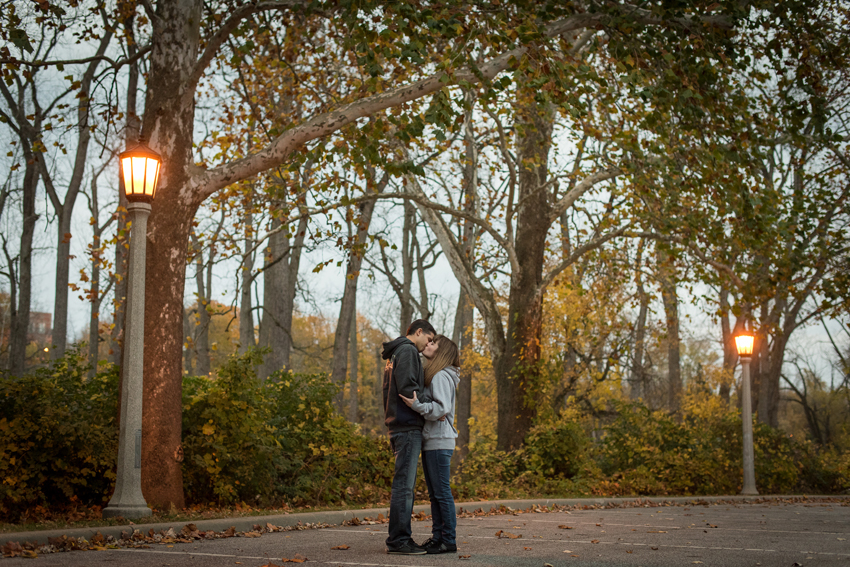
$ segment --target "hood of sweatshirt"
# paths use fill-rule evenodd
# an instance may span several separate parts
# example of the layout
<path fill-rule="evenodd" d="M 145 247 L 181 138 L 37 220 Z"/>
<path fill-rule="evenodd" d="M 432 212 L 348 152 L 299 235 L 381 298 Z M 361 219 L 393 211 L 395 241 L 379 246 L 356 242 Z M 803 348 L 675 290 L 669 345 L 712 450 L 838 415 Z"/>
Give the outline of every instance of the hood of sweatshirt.
<path fill-rule="evenodd" d="M 392 356 L 394 351 L 400 346 L 404 344 L 408 344 L 415 347 L 414 343 L 408 339 L 404 336 L 398 338 L 388 342 L 383 343 L 383 347 L 382 358 L 385 360 L 389 360 Z"/>
<path fill-rule="evenodd" d="M 457 367 L 452 366 L 448 366 L 442 370 L 450 376 L 453 381 L 455 389 L 457 388 L 460 381 L 459 375 L 460 369 Z"/>

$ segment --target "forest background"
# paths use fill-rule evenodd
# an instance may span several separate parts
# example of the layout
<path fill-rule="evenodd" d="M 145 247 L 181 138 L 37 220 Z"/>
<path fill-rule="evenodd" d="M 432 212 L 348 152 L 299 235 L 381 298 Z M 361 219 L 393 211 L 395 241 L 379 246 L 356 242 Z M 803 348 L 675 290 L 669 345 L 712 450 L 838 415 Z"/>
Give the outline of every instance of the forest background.
<path fill-rule="evenodd" d="M 458 497 L 479 498 L 527 494 L 732 494 L 741 488 L 739 362 L 731 338 L 747 324 L 757 335 L 752 367 L 759 490 L 841 492 L 850 489 L 850 319 L 848 315 L 848 3 L 839 1 L 763 3 L 330 2 L 258 1 L 22 2 L 4 1 L 0 130 L 8 146 L 0 202 L 3 262 L 1 442 L 2 515 L 15 519 L 67 505 L 101 506 L 112 490 L 129 229 L 117 181 L 117 154 L 143 136 L 163 157 L 163 174 L 148 233 L 143 484 L 147 501 L 161 508 L 211 502 L 273 505 L 386 502 L 391 472 L 382 422 L 380 345 L 423 316 L 462 346 L 463 365 L 456 424 L 460 435 L 454 467 Z M 36 312 L 37 299 L 45 274 L 55 277 L 52 313 Z M 72 331 L 72 305 L 86 305 L 88 329 Z M 798 339 L 818 328 L 819 344 Z"/>

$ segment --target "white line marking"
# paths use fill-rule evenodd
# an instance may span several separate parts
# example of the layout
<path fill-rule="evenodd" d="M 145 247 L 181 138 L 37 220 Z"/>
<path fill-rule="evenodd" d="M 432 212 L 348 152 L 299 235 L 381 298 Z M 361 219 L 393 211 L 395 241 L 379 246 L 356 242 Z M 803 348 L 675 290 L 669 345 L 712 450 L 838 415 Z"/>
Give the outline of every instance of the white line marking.
<path fill-rule="evenodd" d="M 247 556 L 227 554 L 201 553 L 174 551 L 165 551 L 141 549 L 119 549 L 109 551 L 117 551 L 141 553 L 178 554 L 182 555 L 220 557 L 276 561 L 276 559 L 265 556 L 260 557 L 256 556 Z M 377 563 L 362 563 L 314 560 L 310 559 L 309 562 L 314 563 L 371 567 L 434 567 L 432 566 L 421 566 L 406 564 L 405 565 Z"/>

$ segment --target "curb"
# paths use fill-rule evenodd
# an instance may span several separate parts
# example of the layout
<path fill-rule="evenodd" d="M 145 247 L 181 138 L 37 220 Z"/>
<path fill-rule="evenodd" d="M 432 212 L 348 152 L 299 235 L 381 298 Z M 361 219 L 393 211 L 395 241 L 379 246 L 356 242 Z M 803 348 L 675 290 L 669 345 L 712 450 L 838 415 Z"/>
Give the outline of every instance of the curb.
<path fill-rule="evenodd" d="M 194 523 L 200 531 L 222 531 L 234 526 L 238 532 L 251 531 L 255 523 L 263 526 L 267 523 L 285 527 L 301 524 L 340 524 L 355 517 L 362 520 L 366 517 L 375 518 L 378 514 L 389 515 L 388 507 L 365 509 L 298 513 L 191 521 L 132 524 L 128 523 L 123 525 L 6 533 L 0 534 L 0 541 L 32 542 L 45 546 L 49 539 L 63 536 L 90 540 L 98 531 L 105 537 L 109 535 L 119 539 L 122 531 L 140 530 L 143 534 L 152 529 L 156 532 L 173 528 L 178 532 L 186 523 Z M 486 510 L 503 506 L 517 510 L 523 510 L 533 506 L 600 506 L 629 504 L 647 507 L 684 504 L 707 505 L 712 503 L 749 502 L 756 503 L 774 500 L 800 499 L 811 500 L 826 498 L 850 501 L 850 495 L 787 495 L 745 496 L 726 496 L 580 498 L 477 501 L 456 503 L 456 510 L 474 511 L 480 508 Z M 430 512 L 430 505 L 418 505 L 413 507 L 413 513 Z"/>

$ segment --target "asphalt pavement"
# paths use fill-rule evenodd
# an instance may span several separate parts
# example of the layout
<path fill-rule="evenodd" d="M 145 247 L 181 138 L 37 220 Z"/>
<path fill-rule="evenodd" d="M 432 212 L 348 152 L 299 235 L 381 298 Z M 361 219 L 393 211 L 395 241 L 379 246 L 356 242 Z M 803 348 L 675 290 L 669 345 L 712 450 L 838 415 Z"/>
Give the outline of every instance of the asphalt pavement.
<path fill-rule="evenodd" d="M 231 566 L 259 567 L 266 565 L 289 566 L 293 560 L 315 564 L 351 567 L 431 567 L 449 563 L 464 566 L 558 567 L 571 565 L 594 566 L 684 566 L 697 565 L 725 567 L 752 566 L 850 566 L 850 498 L 756 500 L 728 498 L 722 499 L 614 500 L 610 499 L 568 504 L 554 512 L 523 506 L 544 501 L 502 502 L 517 511 L 494 515 L 485 514 L 494 503 L 462 504 L 466 512 L 457 520 L 458 552 L 440 555 L 400 556 L 385 554 L 386 524 L 334 525 L 326 528 L 264 533 L 258 537 L 236 537 L 140 547 L 40 554 L 37 559 L 9 558 L 1 560 L 2 567 L 21 565 L 68 566 L 128 565 L 148 567 Z M 430 536 L 431 519 L 413 521 L 414 540 L 421 542 Z M 21 534 L 0 534 L 3 543 Z M 315 522 L 317 513 L 301 519 Z M 298 515 L 287 516 L 292 526 Z M 367 511 L 374 518 L 380 510 Z M 478 516 L 468 511 L 480 508 Z"/>

